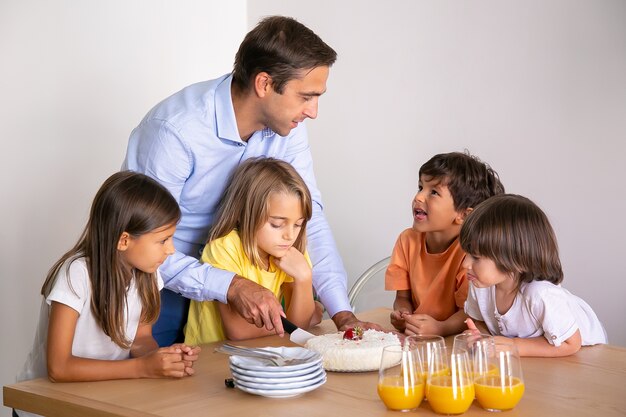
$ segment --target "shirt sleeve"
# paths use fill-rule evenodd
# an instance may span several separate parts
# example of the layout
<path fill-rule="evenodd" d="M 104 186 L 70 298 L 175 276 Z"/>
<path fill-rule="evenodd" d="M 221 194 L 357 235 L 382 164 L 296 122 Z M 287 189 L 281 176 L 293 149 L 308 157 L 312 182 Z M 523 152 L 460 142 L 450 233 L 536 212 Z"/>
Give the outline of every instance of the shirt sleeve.
<path fill-rule="evenodd" d="M 385 274 L 385 290 L 410 290 L 409 263 L 408 248 L 404 248 L 404 243 L 402 239 L 402 235 L 400 235 L 397 240 L 393 250 L 389 264 Z"/>
<path fill-rule="evenodd" d="M 168 189 L 179 204 L 182 190 L 193 168 L 193 161 L 192 154 L 188 147 L 175 129 L 164 120 L 150 118 L 144 120 L 131 134 L 125 160 L 121 169 L 127 169 L 142 173 L 155 179 Z M 160 269 L 165 287 L 186 297 L 197 301 L 216 300 L 226 303 L 226 295 L 235 273 L 215 268 L 209 264 L 203 264 L 193 257 L 178 251 L 166 260 Z"/>
<path fill-rule="evenodd" d="M 90 308 L 90 282 L 88 276 L 88 272 L 85 264 L 79 260 L 73 260 L 67 269 L 67 264 L 63 265 L 59 271 L 52 289 L 46 300 L 48 306 L 54 301 L 68 306 L 81 314 L 84 308 Z"/>
<path fill-rule="evenodd" d="M 569 306 L 566 294 L 557 285 L 552 288 L 542 288 L 531 292 L 524 297 L 529 305 L 529 309 L 534 318 L 540 323 L 547 341 L 556 347 L 560 346 L 563 342 L 569 338 L 579 329 L 574 315 Z"/>
<path fill-rule="evenodd" d="M 313 284 L 317 294 L 328 311 L 331 317 L 342 311 L 352 311 L 347 294 L 347 275 L 340 257 L 331 231 L 323 211 L 321 196 L 316 183 L 306 129 L 303 124 L 300 128 L 292 130 L 293 134 L 288 139 L 290 144 L 283 160 L 292 164 L 305 181 L 310 191 L 313 202 L 313 212 L 311 220 L 307 224 L 307 232 L 308 250 L 313 266 Z"/>
<path fill-rule="evenodd" d="M 456 276 L 456 281 L 455 300 L 456 304 L 459 309 L 464 309 L 465 302 L 468 296 L 468 282 L 466 276 L 467 269 L 463 268 L 460 269 Z"/>

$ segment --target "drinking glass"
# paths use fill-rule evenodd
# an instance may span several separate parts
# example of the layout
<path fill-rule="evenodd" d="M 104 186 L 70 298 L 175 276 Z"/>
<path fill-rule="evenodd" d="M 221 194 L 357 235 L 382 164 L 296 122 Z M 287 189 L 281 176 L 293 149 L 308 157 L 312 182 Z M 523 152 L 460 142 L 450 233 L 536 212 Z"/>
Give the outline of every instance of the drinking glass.
<path fill-rule="evenodd" d="M 441 349 L 445 349 L 446 345 L 443 337 L 436 335 L 416 335 L 405 338 L 404 346 L 410 350 L 417 350 L 422 362 L 422 377 L 425 383 L 429 366 L 436 356 L 438 358 L 442 357 L 441 353 L 434 353 Z"/>
<path fill-rule="evenodd" d="M 458 351 L 467 351 L 469 359 L 469 366 L 472 377 L 473 379 L 476 375 L 473 365 L 474 357 L 486 357 L 487 352 L 492 352 L 494 348 L 494 340 L 493 336 L 469 331 L 466 331 L 462 333 L 454 336 L 453 347 L 453 352 Z M 491 368 L 494 373 L 496 368 Z"/>
<path fill-rule="evenodd" d="M 434 352 L 435 357 L 432 362 L 428 370 L 426 394 L 429 404 L 435 413 L 451 415 L 461 414 L 468 410 L 474 399 L 474 386 L 469 369 L 469 360 L 467 351 L 459 350 L 452 352 L 448 361 L 446 348 Z"/>
<path fill-rule="evenodd" d="M 475 383 L 475 394 L 480 406 L 489 411 L 498 411 L 509 410 L 515 407 L 522 397 L 525 389 L 519 354 L 513 343 L 496 343 L 491 351 L 474 358 L 474 370 L 476 374 Z"/>
<path fill-rule="evenodd" d="M 401 346 L 388 346 L 383 349 L 379 373 L 378 386 L 378 395 L 389 410 L 404 411 L 409 411 L 418 408 L 422 401 L 424 394 L 424 382 L 421 376 L 422 372 L 421 363 L 418 350 L 410 350 Z"/>

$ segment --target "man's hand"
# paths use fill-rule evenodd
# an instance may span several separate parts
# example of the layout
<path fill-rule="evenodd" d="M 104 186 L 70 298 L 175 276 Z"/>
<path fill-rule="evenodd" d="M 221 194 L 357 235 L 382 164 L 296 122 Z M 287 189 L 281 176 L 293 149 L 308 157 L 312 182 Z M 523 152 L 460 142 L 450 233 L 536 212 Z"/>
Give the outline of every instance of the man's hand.
<path fill-rule="evenodd" d="M 343 311 L 335 314 L 332 319 L 336 326 L 338 330 L 342 331 L 356 326 L 360 327 L 364 329 L 370 329 L 382 331 L 382 327 L 377 324 L 368 322 L 363 322 L 358 320 L 356 316 L 350 311 Z"/>
<path fill-rule="evenodd" d="M 235 275 L 228 290 L 227 296 L 227 300 L 230 306 L 236 311 L 248 322 L 255 325 L 260 328 L 264 327 L 269 331 L 275 331 L 275 333 L 282 337 L 284 332 L 281 320 L 285 315 L 280 304 L 273 293 L 265 288 L 245 278 Z"/>

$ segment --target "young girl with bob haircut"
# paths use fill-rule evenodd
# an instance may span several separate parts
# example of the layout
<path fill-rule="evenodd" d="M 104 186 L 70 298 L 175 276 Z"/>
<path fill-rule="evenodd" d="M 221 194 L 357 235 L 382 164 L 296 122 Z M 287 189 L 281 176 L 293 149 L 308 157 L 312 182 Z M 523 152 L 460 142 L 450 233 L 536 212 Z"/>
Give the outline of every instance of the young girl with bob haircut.
<path fill-rule="evenodd" d="M 236 169 L 220 203 L 217 215 L 201 260 L 218 268 L 230 271 L 255 282 L 272 291 L 279 300 L 284 296 L 286 315 L 289 320 L 300 327 L 309 328 L 316 306 L 313 298 L 311 262 L 306 252 L 306 225 L 312 214 L 312 205 L 310 193 L 303 179 L 289 163 L 272 158 L 253 158 L 244 162 Z M 185 343 L 193 345 L 227 339 L 238 340 L 264 336 L 271 334 L 267 329 L 250 324 L 228 305 L 213 301 L 196 302 L 192 300 L 185 330 Z"/>
<path fill-rule="evenodd" d="M 158 268 L 174 250 L 172 239 L 180 214 L 179 206 L 169 192 L 154 180 L 142 174 L 125 171 L 114 174 L 104 182 L 94 199 L 87 224 L 76 245 L 59 259 L 49 271 L 41 291 L 43 298 L 38 327 L 33 348 L 17 381 L 46 376 L 54 382 L 89 381 L 134 378 L 181 377 L 193 374 L 192 366 L 200 350 L 180 344 L 159 349 L 152 336 L 151 327 L 158 317 L 160 308 L 159 291 L 163 284 Z M 29 415 L 20 410 L 18 415 Z"/>
<path fill-rule="evenodd" d="M 482 328 L 486 327 L 491 334 L 512 338 L 522 356 L 558 357 L 574 354 L 581 346 L 607 343 L 605 330 L 589 305 L 562 287 L 563 274 L 559 257 L 556 236 L 544 212 L 530 200 L 518 195 L 504 194 L 492 197 L 477 206 L 463 224 L 460 236 L 462 249 L 468 253 L 463 264 L 468 270 L 467 277 L 470 282 L 470 288 L 465 307 L 466 312 Z M 470 320 L 467 327 L 474 328 Z"/>

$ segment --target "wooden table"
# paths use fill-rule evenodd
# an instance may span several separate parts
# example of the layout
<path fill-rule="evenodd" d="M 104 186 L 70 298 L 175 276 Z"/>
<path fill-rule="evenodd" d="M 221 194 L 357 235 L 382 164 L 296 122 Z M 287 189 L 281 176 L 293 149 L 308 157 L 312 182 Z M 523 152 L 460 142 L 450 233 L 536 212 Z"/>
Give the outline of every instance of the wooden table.
<path fill-rule="evenodd" d="M 238 390 L 224 387 L 224 379 L 230 377 L 227 357 L 213 352 L 215 344 L 203 346 L 201 357 L 195 365 L 196 375 L 179 380 L 154 379 L 72 383 L 52 383 L 45 379 L 37 379 L 3 387 L 4 405 L 54 417 L 113 416 L 141 417 L 154 416 L 184 417 L 201 416 L 283 416 L 290 417 L 347 415 L 351 417 L 380 416 L 400 416 L 397 412 L 387 411 L 376 393 L 377 373 L 328 373 L 327 383 L 318 389 L 294 398 L 272 399 L 248 394 Z M 626 416 L 626 349 L 609 345 L 582 348 L 576 355 L 564 358 L 522 358 L 522 364 L 526 386 L 524 397 L 514 410 L 501 414 L 506 417 L 521 416 L 603 416 Z M 389 328 L 389 309 L 377 309 L 358 315 L 361 319 L 376 322 Z M 239 343 L 248 346 L 293 346 L 288 340 L 273 336 Z M 311 331 L 317 334 L 337 331 L 331 321 L 326 321 Z M 480 408 L 475 402 L 464 416 L 494 415 Z M 423 415 L 435 415 L 425 401 L 416 413 Z"/>

